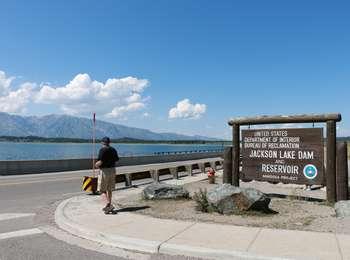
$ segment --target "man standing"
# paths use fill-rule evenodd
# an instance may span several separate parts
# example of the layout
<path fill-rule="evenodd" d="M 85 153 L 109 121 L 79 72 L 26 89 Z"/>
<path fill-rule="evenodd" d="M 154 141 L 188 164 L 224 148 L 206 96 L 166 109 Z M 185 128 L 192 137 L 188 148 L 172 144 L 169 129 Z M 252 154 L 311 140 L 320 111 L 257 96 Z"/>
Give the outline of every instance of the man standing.
<path fill-rule="evenodd" d="M 102 137 L 102 143 L 103 147 L 99 150 L 98 159 L 95 165 L 96 167 L 100 168 L 101 172 L 100 185 L 100 191 L 106 202 L 106 206 L 103 209 L 104 212 L 107 213 L 113 210 L 114 208 L 112 204 L 112 192 L 115 187 L 115 179 L 116 175 L 115 164 L 119 159 L 116 149 L 110 146 L 110 137 Z"/>

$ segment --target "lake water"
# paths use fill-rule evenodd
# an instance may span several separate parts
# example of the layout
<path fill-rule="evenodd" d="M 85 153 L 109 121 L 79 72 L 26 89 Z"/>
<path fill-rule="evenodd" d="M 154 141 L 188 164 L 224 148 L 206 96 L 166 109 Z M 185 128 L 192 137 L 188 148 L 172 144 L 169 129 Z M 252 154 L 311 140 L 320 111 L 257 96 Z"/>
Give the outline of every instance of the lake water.
<path fill-rule="evenodd" d="M 85 158 L 92 158 L 93 148 L 92 144 L 84 143 L 22 143 L 0 142 L 0 160 L 19 160 L 52 159 L 62 159 Z M 118 151 L 119 155 L 124 156 L 151 155 L 161 152 L 179 152 L 190 151 L 194 152 L 210 150 L 222 149 L 223 145 L 188 145 L 180 144 L 182 145 L 164 144 L 112 144 Z M 101 146 L 100 144 L 96 144 L 96 154 Z"/>

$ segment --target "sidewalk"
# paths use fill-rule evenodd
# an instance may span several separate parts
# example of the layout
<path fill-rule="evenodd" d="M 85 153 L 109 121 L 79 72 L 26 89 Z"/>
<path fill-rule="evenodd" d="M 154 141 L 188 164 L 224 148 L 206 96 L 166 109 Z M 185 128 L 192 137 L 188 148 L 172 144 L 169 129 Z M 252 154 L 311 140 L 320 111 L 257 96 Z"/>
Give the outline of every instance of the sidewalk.
<path fill-rule="evenodd" d="M 102 203 L 100 197 L 83 195 L 63 201 L 58 207 L 55 214 L 56 223 L 63 229 L 75 235 L 104 244 L 130 250 L 134 250 L 143 252 L 195 256 L 204 258 L 225 259 L 331 259 L 350 259 L 350 235 L 271 229 L 191 222 L 159 219 L 131 213 L 126 211 L 122 211 L 115 215 L 105 215 L 101 210 Z M 141 192 L 141 188 L 135 188 L 114 192 L 119 197 Z M 191 181 L 203 178 L 203 176 L 190 177 Z"/>

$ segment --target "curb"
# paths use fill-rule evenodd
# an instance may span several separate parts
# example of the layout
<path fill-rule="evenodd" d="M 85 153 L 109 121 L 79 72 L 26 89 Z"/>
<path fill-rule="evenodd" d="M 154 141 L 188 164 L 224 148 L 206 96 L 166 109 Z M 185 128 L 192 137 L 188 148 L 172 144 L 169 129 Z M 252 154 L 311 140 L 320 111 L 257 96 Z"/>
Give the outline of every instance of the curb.
<path fill-rule="evenodd" d="M 60 228 L 76 236 L 106 245 L 122 249 L 136 251 L 142 253 L 159 253 L 171 255 L 183 255 L 195 257 L 215 259 L 231 259 L 235 257 L 239 259 L 256 260 L 287 260 L 287 258 L 267 257 L 255 255 L 247 252 L 237 251 L 233 251 L 191 246 L 168 243 L 165 241 L 156 241 L 139 239 L 116 235 L 105 234 L 85 228 L 69 219 L 65 214 L 65 208 L 70 201 L 78 197 L 72 197 L 61 202 L 56 209 L 55 214 L 55 222 Z"/>
<path fill-rule="evenodd" d="M 179 252 L 187 256 L 215 259 L 231 260 L 235 258 L 247 260 L 292 260 L 289 258 L 268 257 L 255 255 L 247 252 L 237 251 L 231 250 L 233 251 L 217 249 L 212 249 L 201 247 L 174 244 L 168 243 L 164 243 L 160 248 L 159 253 L 173 255 L 178 255 Z"/>
<path fill-rule="evenodd" d="M 64 210 L 66 206 L 74 197 L 69 199 L 65 200 L 59 204 L 55 212 L 55 221 L 58 226 L 62 229 L 74 235 L 90 240 L 107 245 L 124 249 L 137 251 L 151 253 L 158 253 L 161 242 L 145 240 L 115 235 L 108 235 L 93 231 L 80 226 L 79 224 L 72 221 L 64 214 Z"/>

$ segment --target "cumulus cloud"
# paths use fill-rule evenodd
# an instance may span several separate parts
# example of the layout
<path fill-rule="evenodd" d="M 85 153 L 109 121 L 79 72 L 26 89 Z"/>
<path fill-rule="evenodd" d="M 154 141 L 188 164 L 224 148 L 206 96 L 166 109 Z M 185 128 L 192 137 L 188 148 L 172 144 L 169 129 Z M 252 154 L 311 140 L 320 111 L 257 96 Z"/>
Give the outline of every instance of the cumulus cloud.
<path fill-rule="evenodd" d="M 14 77 L 7 77 L 5 73 L 6 72 L 0 71 L 0 96 L 2 96 L 7 95 L 10 90 L 10 87 L 11 83 L 14 79 Z"/>
<path fill-rule="evenodd" d="M 128 112 L 136 111 L 144 108 L 145 106 L 145 104 L 140 102 L 133 102 L 135 103 L 131 103 L 125 106 L 115 107 L 111 112 L 106 115 L 108 117 L 116 118 L 121 117 L 127 113 Z"/>
<path fill-rule="evenodd" d="M 12 88 L 11 83 L 16 78 L 6 76 L 5 72 L 0 71 L 0 111 L 10 113 L 23 113 L 25 110 L 27 104 L 31 101 L 35 87 L 35 84 L 31 83 L 25 83 L 20 85 L 16 90 Z"/>
<path fill-rule="evenodd" d="M 188 119 L 197 119 L 201 117 L 206 111 L 206 105 L 197 103 L 198 104 L 191 104 L 189 99 L 185 99 L 178 102 L 177 105 L 169 110 L 169 119 L 181 118 Z"/>
<path fill-rule="evenodd" d="M 34 102 L 38 104 L 50 104 L 58 107 L 63 112 L 67 114 L 78 115 L 90 115 L 93 111 L 101 115 L 112 118 L 125 118 L 128 113 L 137 111 L 145 108 L 147 103 L 148 97 L 143 97 L 143 93 L 149 82 L 145 79 L 139 79 L 134 77 L 116 78 L 111 78 L 103 82 L 92 80 L 88 74 L 78 74 L 67 84 L 59 86 L 54 86 L 48 83 L 39 84 L 39 87 L 31 83 L 25 83 L 19 86 L 17 90 L 13 90 L 11 84 L 13 77 L 7 77 L 3 71 L 0 71 L 0 111 L 12 113 L 20 113 L 24 111 L 26 106 L 29 102 Z"/>
<path fill-rule="evenodd" d="M 35 84 L 29 83 L 25 83 L 21 85 L 21 87 L 17 90 L 13 91 L 9 91 L 7 95 L 3 96 L 0 97 L 0 111 L 10 113 L 21 113 L 25 112 L 26 108 L 26 106 L 30 101 L 32 97 Z"/>
<path fill-rule="evenodd" d="M 144 108 L 146 99 L 141 96 L 148 84 L 148 80 L 144 79 L 138 79 L 133 77 L 117 78 L 109 79 L 104 83 L 98 81 L 92 80 L 88 74 L 77 74 L 67 85 L 63 86 L 55 87 L 47 85 L 43 85 L 36 97 L 36 103 L 56 104 L 60 105 L 61 110 L 69 114 L 85 114 L 97 109 L 101 113 L 108 117 L 113 118 L 124 117 L 127 113 L 139 110 Z"/>

